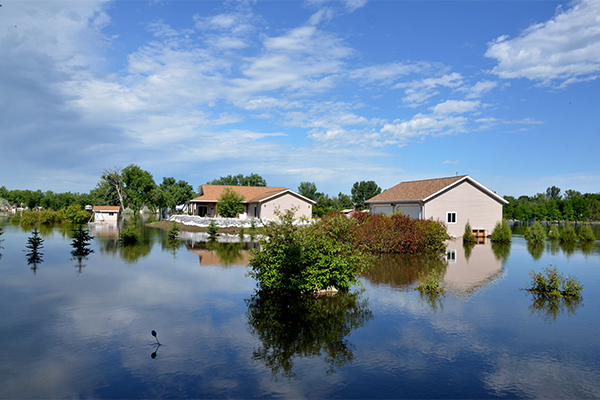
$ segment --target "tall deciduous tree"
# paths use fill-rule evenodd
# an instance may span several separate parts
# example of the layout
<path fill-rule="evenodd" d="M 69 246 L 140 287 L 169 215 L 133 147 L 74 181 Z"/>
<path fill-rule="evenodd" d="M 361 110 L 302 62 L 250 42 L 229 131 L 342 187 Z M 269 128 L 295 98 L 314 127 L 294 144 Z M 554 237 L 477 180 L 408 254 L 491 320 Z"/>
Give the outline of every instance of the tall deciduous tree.
<path fill-rule="evenodd" d="M 164 177 L 162 182 L 156 189 L 155 201 L 158 206 L 172 210 L 178 205 L 183 204 L 194 197 L 193 186 L 182 180 L 177 181 L 172 177 Z"/>
<path fill-rule="evenodd" d="M 373 181 L 361 181 L 354 184 L 351 190 L 352 197 L 352 201 L 357 209 L 366 209 L 365 201 L 376 195 L 381 193 L 381 188 Z"/>
<path fill-rule="evenodd" d="M 138 166 L 134 164 L 131 164 L 122 170 L 122 176 L 125 187 L 125 191 L 133 209 L 137 211 L 141 210 L 145 205 L 149 206 L 154 205 L 153 197 L 155 193 L 156 184 L 151 173 L 142 169 Z"/>
<path fill-rule="evenodd" d="M 125 197 L 126 195 L 124 182 L 120 167 L 114 167 L 112 168 L 104 169 L 101 179 L 96 188 L 96 196 L 104 198 L 104 202 L 111 204 L 113 204 L 117 199 L 122 210 L 125 208 Z"/>
<path fill-rule="evenodd" d="M 317 201 L 321 196 L 322 198 L 323 194 L 317 192 L 317 188 L 314 182 L 301 182 L 298 187 L 298 193 L 303 196 L 312 200 Z"/>
<path fill-rule="evenodd" d="M 230 175 L 218 178 L 208 182 L 208 184 L 217 185 L 247 186 L 267 186 L 266 180 L 258 174 L 252 173 L 251 175 L 245 176 L 241 174 L 235 175 Z"/>

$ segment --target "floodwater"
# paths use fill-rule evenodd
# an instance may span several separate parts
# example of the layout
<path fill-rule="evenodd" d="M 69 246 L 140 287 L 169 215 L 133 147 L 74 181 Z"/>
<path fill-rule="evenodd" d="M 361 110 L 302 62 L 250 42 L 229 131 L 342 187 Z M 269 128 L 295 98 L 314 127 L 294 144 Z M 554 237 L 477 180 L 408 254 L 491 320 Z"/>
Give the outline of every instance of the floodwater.
<path fill-rule="evenodd" d="M 493 247 L 488 243 L 465 249 L 459 241 L 450 243 L 445 258 L 406 256 L 381 256 L 379 262 L 361 278 L 363 287 L 331 297 L 293 299 L 258 295 L 255 282 L 246 275 L 247 249 L 254 247 L 253 242 L 208 244 L 190 234 L 176 245 L 169 244 L 163 230 L 144 228 L 141 244 L 126 249 L 117 246 L 118 228 L 92 226 L 91 254 L 86 257 L 72 257 L 71 230 L 63 227 L 45 228 L 40 232 L 44 241 L 35 260 L 27 246 L 31 232 L 0 219 L 3 231 L 0 255 L 0 398 L 360 398 L 600 398 L 600 243 L 563 247 L 550 243 L 533 249 L 517 234 L 511 246 Z M 547 304 L 536 300 L 522 289 L 529 283 L 529 270 L 538 271 L 552 264 L 565 274 L 575 275 L 584 285 L 582 301 Z M 443 274 L 447 294 L 436 296 L 422 295 L 413 289 L 422 273 L 435 270 Z"/>

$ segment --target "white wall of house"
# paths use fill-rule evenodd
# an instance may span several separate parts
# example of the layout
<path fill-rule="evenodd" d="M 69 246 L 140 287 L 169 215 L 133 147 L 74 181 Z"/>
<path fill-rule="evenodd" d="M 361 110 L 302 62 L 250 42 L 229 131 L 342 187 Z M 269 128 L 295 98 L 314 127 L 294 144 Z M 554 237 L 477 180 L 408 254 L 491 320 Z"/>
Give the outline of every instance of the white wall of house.
<path fill-rule="evenodd" d="M 312 214 L 312 204 L 290 193 L 285 193 L 283 194 L 272 198 L 262 204 L 260 210 L 260 218 L 268 219 L 277 217 L 276 210 L 284 211 L 293 207 L 297 208 L 295 215 L 296 218 L 311 218 Z"/>
<path fill-rule="evenodd" d="M 114 211 L 100 211 L 96 210 L 98 211 L 94 211 L 94 221 L 97 222 L 113 222 L 118 221 L 119 213 L 120 212 Z"/>
<path fill-rule="evenodd" d="M 453 236 L 462 236 L 464 232 L 464 228 L 468 220 L 472 229 L 485 230 L 487 235 L 490 235 L 496 223 L 502 220 L 502 204 L 467 181 L 463 182 L 426 203 L 424 206 L 423 218 L 427 219 L 431 218 L 445 222 L 448 227 L 448 233 Z M 455 213 L 455 223 L 447 223 L 447 217 L 448 213 Z"/>

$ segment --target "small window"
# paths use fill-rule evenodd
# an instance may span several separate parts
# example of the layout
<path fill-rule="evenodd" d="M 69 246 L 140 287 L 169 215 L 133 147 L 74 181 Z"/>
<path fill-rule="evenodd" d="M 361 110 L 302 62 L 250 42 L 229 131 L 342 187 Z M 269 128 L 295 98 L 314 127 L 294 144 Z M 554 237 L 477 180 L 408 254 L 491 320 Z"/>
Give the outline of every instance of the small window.
<path fill-rule="evenodd" d="M 446 220 L 448 224 L 455 224 L 457 220 L 456 212 L 447 212 L 447 218 Z"/>

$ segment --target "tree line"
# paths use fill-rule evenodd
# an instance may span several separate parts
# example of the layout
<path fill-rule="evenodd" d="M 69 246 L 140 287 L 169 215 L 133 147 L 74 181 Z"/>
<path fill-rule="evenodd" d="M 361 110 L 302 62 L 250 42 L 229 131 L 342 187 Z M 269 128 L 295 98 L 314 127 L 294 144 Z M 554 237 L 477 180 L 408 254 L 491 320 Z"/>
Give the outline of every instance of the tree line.
<path fill-rule="evenodd" d="M 82 207 L 89 205 L 108 205 L 119 206 L 123 209 L 130 208 L 135 211 L 139 211 L 145 207 L 171 210 L 195 197 L 193 186 L 182 180 L 177 180 L 172 177 L 164 177 L 162 183 L 156 184 L 151 173 L 134 164 L 131 164 L 124 168 L 116 167 L 104 170 L 96 187 L 88 193 L 75 193 L 71 192 L 57 193 L 52 191 L 10 190 L 4 186 L 0 187 L 0 206 L 9 207 L 13 205 L 23 206 L 32 210 L 39 208 L 50 210 L 62 210 L 74 205 Z"/>
<path fill-rule="evenodd" d="M 596 221 L 600 220 L 600 194 L 584 193 L 570 189 L 562 193 L 561 189 L 555 186 L 547 187 L 546 193 L 538 193 L 533 196 L 528 196 L 524 195 L 517 198 L 510 196 L 503 196 L 509 203 L 503 206 L 503 215 L 504 219 L 512 219 L 524 221 L 535 220 L 541 221 L 545 220 L 554 221 Z"/>

